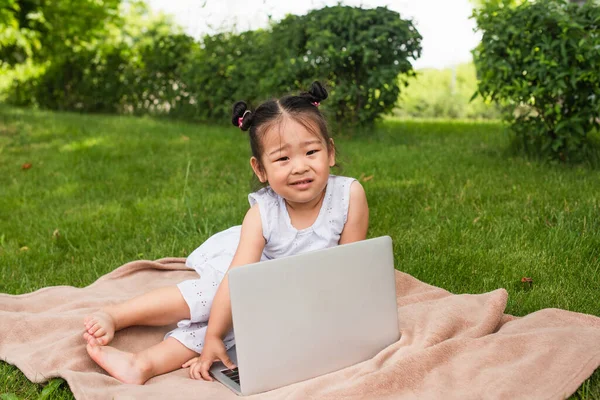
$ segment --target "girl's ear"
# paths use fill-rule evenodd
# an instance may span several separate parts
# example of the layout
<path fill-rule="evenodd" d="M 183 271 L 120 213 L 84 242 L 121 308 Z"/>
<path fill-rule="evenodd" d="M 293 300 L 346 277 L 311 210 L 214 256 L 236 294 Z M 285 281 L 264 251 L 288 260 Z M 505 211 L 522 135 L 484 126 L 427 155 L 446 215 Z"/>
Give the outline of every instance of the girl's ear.
<path fill-rule="evenodd" d="M 255 157 L 251 157 L 250 161 L 251 167 L 261 183 L 265 183 L 267 181 L 267 177 L 262 168 L 259 162 Z"/>
<path fill-rule="evenodd" d="M 335 147 L 333 138 L 330 138 L 330 143 L 328 147 L 329 166 L 331 167 L 335 166 Z"/>

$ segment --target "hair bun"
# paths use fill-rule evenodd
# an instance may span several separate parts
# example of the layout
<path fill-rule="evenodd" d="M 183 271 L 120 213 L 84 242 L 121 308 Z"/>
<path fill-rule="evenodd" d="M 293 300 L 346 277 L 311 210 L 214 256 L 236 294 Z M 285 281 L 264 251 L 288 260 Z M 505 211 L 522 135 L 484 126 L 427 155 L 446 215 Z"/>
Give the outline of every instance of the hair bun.
<path fill-rule="evenodd" d="M 328 95 L 327 91 L 326 90 L 321 84 L 319 81 L 314 81 L 311 85 L 311 86 L 308 92 L 311 96 L 313 96 L 315 101 L 320 102 L 323 100 L 327 99 Z"/>
<path fill-rule="evenodd" d="M 246 103 L 242 101 L 239 101 L 234 104 L 232 112 L 232 124 L 237 127 L 238 127 L 244 131 L 248 130 L 251 125 L 252 119 L 252 113 L 248 108 Z M 241 118 L 241 124 L 239 123 Z"/>
<path fill-rule="evenodd" d="M 300 96 L 305 97 L 312 103 L 319 103 L 327 98 L 328 94 L 326 90 L 319 81 L 314 81 L 311 85 L 310 89 L 306 92 L 301 93 Z"/>

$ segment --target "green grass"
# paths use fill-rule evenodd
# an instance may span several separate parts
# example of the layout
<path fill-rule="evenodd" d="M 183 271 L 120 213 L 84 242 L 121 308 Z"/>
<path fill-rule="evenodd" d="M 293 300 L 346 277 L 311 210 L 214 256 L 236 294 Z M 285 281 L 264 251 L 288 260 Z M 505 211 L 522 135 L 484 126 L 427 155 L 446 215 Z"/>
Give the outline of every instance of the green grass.
<path fill-rule="evenodd" d="M 252 177 L 248 162 L 249 148 L 245 134 L 232 127 L 205 126 L 140 118 L 68 114 L 0 107 L 0 292 L 18 294 L 53 285 L 83 286 L 130 260 L 187 255 L 212 234 L 240 222 L 247 208 L 246 193 L 251 190 Z M 509 291 L 508 314 L 523 315 L 549 306 L 600 316 L 600 198 L 600 171 L 580 166 L 547 165 L 507 154 L 508 139 L 499 123 L 440 122 L 387 120 L 370 133 L 346 137 L 340 135 L 336 140 L 345 170 L 338 173 L 351 176 L 374 176 L 363 183 L 369 200 L 371 215 L 370 236 L 391 235 L 398 268 L 424 281 L 457 293 L 479 293 L 503 287 Z M 29 383 L 19 371 L 5 363 L 0 363 L 0 393 L 13 393 L 22 398 L 37 398 L 43 387 Z M 600 398 L 600 374 L 598 370 L 579 390 L 575 398 Z M 52 393 L 52 398 L 72 398 L 66 383 Z M 522 285 L 521 277 L 533 277 L 533 288 Z M 24 163 L 32 163 L 31 169 L 21 169 Z"/>

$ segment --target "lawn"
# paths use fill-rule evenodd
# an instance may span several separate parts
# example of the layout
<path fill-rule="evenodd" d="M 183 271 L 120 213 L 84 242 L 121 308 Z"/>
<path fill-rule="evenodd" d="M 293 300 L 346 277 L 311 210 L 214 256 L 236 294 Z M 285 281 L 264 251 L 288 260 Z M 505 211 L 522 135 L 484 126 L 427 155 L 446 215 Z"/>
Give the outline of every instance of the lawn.
<path fill-rule="evenodd" d="M 53 285 L 85 286 L 127 261 L 187 255 L 213 233 L 240 223 L 248 206 L 246 194 L 253 188 L 247 136 L 232 126 L 210 126 L 144 118 L 84 115 L 36 111 L 0 106 L 0 292 L 18 294 Z M 333 173 L 360 177 L 367 194 L 371 211 L 370 237 L 390 235 L 394 241 L 396 268 L 455 293 L 480 293 L 503 287 L 509 291 L 508 313 L 521 316 L 543 308 L 554 307 L 600 316 L 600 170 L 582 166 L 551 165 L 508 154 L 508 138 L 500 123 L 409 121 L 387 120 L 368 133 L 335 135 L 343 169 Z M 20 398 L 36 398 L 44 386 L 32 384 L 16 369 L 0 361 L 0 393 L 13 393 Z M 596 371 L 573 398 L 600 398 L 600 371 Z M 73 398 L 66 384 L 61 385 L 49 398 Z M 532 278 L 533 285 L 521 283 L 523 277 Z"/>

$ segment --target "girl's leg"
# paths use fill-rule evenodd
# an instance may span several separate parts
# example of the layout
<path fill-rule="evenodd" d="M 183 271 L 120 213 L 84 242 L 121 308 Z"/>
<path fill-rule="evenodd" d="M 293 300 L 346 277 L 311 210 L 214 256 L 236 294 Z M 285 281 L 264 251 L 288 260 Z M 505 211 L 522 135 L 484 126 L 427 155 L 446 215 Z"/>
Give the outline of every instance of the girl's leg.
<path fill-rule="evenodd" d="M 187 361 L 199 354 L 189 349 L 177 340 L 173 338 L 167 338 L 167 339 L 139 353 L 130 353 L 119 350 L 109 346 L 99 346 L 88 343 L 87 350 L 92 359 L 112 376 L 120 381 L 124 383 L 137 384 L 143 384 L 152 377 L 179 369 Z"/>
<path fill-rule="evenodd" d="M 190 318 L 190 310 L 177 286 L 172 286 L 157 289 L 119 304 L 106 307 L 85 317 L 84 322 L 86 330 L 84 337 L 91 345 L 106 345 L 113 339 L 115 331 L 134 325 L 162 326 L 171 324 L 181 320 Z"/>

